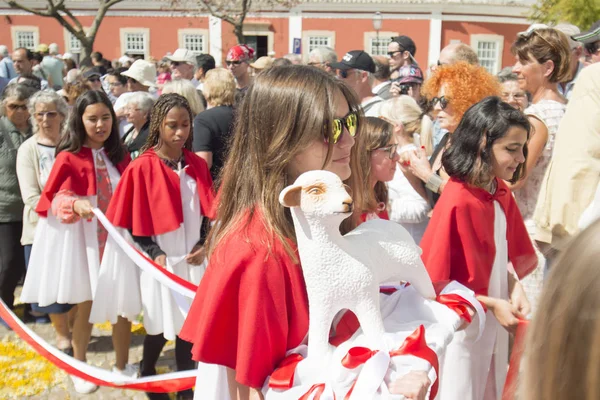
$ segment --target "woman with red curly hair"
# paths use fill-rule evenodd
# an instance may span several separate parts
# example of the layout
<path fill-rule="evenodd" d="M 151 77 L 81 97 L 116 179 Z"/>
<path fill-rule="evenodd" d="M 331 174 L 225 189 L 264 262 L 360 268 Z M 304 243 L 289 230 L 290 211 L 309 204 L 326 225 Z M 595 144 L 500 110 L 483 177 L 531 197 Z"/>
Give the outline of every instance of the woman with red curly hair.
<path fill-rule="evenodd" d="M 409 154 L 408 159 L 402 160 L 401 164 L 403 171 L 413 186 L 433 207 L 439 198 L 449 178 L 444 169 L 441 162 L 444 151 L 448 144 L 450 135 L 455 131 L 464 114 L 470 107 L 488 96 L 496 96 L 500 94 L 500 86 L 496 78 L 482 67 L 464 62 L 440 66 L 425 83 L 422 89 L 423 94 L 432 101 L 433 111 L 439 123 L 440 128 L 448 132 L 436 147 L 429 160 L 424 149 Z"/>

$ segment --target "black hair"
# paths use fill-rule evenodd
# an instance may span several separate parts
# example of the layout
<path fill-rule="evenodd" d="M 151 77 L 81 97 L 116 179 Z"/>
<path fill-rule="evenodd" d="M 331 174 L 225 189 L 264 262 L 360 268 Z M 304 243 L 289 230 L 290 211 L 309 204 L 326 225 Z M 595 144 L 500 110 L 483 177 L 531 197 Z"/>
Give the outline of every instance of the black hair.
<path fill-rule="evenodd" d="M 38 52 L 33 52 L 32 55 L 32 59 L 36 60 L 39 64 L 40 63 L 43 61 L 44 55 L 42 53 Z"/>
<path fill-rule="evenodd" d="M 108 73 L 109 76 L 112 76 L 116 78 L 121 84 L 126 85 L 127 83 L 127 77 L 121 74 L 126 71 L 127 71 L 127 68 L 122 67 L 120 68 L 115 69 Z"/>
<path fill-rule="evenodd" d="M 192 151 L 192 145 L 193 133 L 192 126 L 194 119 L 189 103 L 185 97 L 175 93 L 168 93 L 166 94 L 162 94 L 154 104 L 150 113 L 149 135 L 146 142 L 140 151 L 142 153 L 151 148 L 156 146 L 160 146 L 160 131 L 165 118 L 170 110 L 174 108 L 182 108 L 187 111 L 190 119 L 190 133 L 183 147 L 188 150 Z"/>
<path fill-rule="evenodd" d="M 531 132 L 531 124 L 525 115 L 500 99 L 499 97 L 492 96 L 484 99 L 470 107 L 465 113 L 457 128 L 451 137 L 449 147 L 442 156 L 442 163 L 445 170 L 450 176 L 476 186 L 481 187 L 488 183 L 491 175 L 492 161 L 492 147 L 495 141 L 505 136 L 511 127 L 520 127 L 526 130 L 528 140 Z M 517 168 L 510 182 L 515 183 L 525 175 L 525 161 L 517 167 Z M 528 151 L 526 143 L 522 150 L 526 160 Z"/>
<path fill-rule="evenodd" d="M 101 61 L 103 58 L 103 54 L 99 52 L 96 51 L 91 53 L 90 58 L 97 61 Z"/>
<path fill-rule="evenodd" d="M 79 152 L 87 136 L 85 127 L 82 118 L 87 107 L 96 104 L 104 104 L 108 109 L 111 115 L 112 119 L 111 133 L 104 143 L 104 148 L 111 162 L 115 166 L 121 162 L 125 155 L 125 150 L 120 139 L 118 124 L 116 116 L 112 105 L 106 94 L 102 91 L 89 90 L 80 96 L 71 112 L 68 131 L 62 137 L 56 149 L 57 156 L 62 151 L 77 153 Z"/>
<path fill-rule="evenodd" d="M 204 74 L 210 70 L 215 68 L 216 67 L 216 63 L 214 57 L 209 54 L 201 54 L 196 57 L 196 59 L 198 67 L 203 69 Z"/>
<path fill-rule="evenodd" d="M 26 57 L 29 61 L 33 60 L 34 56 L 32 51 L 28 49 L 23 47 L 19 47 L 13 51 L 13 54 L 18 51 L 21 50 L 25 51 Z"/>

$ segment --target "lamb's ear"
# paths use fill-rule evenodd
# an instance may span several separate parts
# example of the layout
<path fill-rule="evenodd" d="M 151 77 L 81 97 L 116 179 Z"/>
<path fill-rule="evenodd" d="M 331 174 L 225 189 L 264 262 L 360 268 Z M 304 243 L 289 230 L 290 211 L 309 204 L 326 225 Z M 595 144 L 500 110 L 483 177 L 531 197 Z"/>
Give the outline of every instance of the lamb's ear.
<path fill-rule="evenodd" d="M 289 208 L 294 207 L 300 207 L 300 202 L 302 186 L 292 186 L 294 185 L 284 188 L 279 197 L 279 202 L 284 206 Z"/>

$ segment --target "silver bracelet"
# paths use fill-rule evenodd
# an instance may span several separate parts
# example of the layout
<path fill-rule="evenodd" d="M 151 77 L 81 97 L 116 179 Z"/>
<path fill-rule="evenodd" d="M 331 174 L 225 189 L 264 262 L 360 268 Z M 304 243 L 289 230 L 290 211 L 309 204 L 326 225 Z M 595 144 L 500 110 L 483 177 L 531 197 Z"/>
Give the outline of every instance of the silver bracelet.
<path fill-rule="evenodd" d="M 438 193 L 440 187 L 443 182 L 443 179 L 438 175 L 434 173 L 429 177 L 429 178 L 425 184 L 425 187 L 435 193 Z"/>

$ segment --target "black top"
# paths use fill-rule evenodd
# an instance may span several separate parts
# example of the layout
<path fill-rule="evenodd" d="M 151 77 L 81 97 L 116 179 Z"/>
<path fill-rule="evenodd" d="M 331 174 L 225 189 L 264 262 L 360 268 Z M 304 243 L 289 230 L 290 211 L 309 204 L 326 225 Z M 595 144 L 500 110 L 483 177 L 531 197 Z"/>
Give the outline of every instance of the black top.
<path fill-rule="evenodd" d="M 210 170 L 213 180 L 216 179 L 224 163 L 233 126 L 234 116 L 233 108 L 230 106 L 219 106 L 207 110 L 197 115 L 194 120 L 193 127 L 193 148 L 194 152 L 198 152 L 203 151 L 212 152 L 213 158 L 212 166 Z"/>
<path fill-rule="evenodd" d="M 149 120 L 143 126 L 138 134 L 132 142 L 125 145 L 129 153 L 132 154 L 132 158 L 135 158 L 139 152 L 146 142 L 149 134 Z M 125 143 L 128 136 L 132 134 L 134 130 L 133 125 L 129 130 L 127 130 L 122 139 L 123 143 Z"/>
<path fill-rule="evenodd" d="M 430 158 L 430 165 L 432 165 L 439 154 L 446 146 L 448 142 L 450 134 L 446 133 L 434 150 Z M 439 199 L 441 194 L 432 192 L 431 190 L 425 187 L 426 192 L 430 206 L 433 208 Z M 439 170 L 437 171 L 432 171 L 439 176 Z"/>

